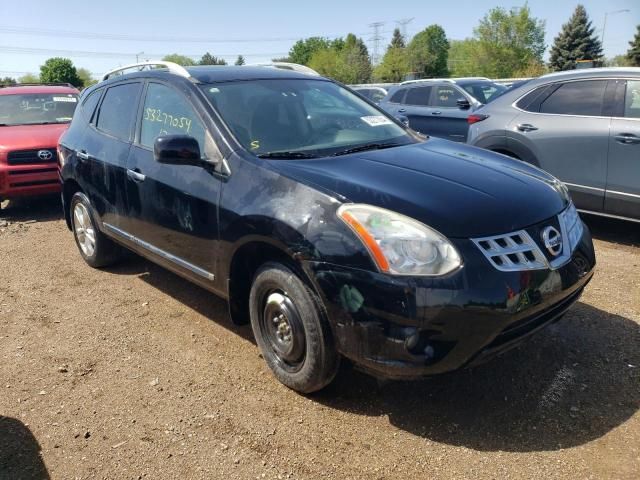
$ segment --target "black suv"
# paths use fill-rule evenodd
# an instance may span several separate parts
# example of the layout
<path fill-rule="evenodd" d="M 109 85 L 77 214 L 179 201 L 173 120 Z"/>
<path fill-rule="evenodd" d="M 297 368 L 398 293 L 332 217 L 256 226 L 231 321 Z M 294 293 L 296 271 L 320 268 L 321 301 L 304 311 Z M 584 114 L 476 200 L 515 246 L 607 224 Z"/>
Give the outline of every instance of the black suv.
<path fill-rule="evenodd" d="M 595 259 L 591 238 L 577 214 L 562 183 L 533 166 L 488 151 L 418 135 L 351 90 L 326 79 L 293 71 L 262 67 L 182 67 L 166 63 L 162 67 L 133 73 L 115 72 L 82 94 L 80 105 L 59 146 L 64 212 L 84 261 L 97 268 L 114 262 L 124 246 L 229 300 L 231 319 L 239 324 L 250 321 L 258 345 L 268 365 L 282 383 L 303 393 L 320 389 L 331 381 L 343 356 L 367 370 L 391 377 L 409 377 L 443 372 L 478 363 L 555 320 L 575 302 L 592 275 Z"/>

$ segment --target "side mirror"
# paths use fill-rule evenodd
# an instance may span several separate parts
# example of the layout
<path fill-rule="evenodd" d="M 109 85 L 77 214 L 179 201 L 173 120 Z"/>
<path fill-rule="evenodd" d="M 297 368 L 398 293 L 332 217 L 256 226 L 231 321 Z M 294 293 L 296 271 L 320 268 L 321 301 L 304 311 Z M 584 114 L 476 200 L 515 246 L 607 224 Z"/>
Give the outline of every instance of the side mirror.
<path fill-rule="evenodd" d="M 395 118 L 406 126 L 409 127 L 409 120 L 407 116 L 398 114 L 399 115 L 395 115 Z"/>
<path fill-rule="evenodd" d="M 469 102 L 466 98 L 458 98 L 456 102 L 457 105 L 459 109 L 465 110 L 469 109 L 471 106 Z"/>
<path fill-rule="evenodd" d="M 201 158 L 200 148 L 196 139 L 187 135 L 166 135 L 155 138 L 154 147 L 154 157 L 157 162 L 165 164 L 182 165 L 200 165 L 204 162 Z"/>

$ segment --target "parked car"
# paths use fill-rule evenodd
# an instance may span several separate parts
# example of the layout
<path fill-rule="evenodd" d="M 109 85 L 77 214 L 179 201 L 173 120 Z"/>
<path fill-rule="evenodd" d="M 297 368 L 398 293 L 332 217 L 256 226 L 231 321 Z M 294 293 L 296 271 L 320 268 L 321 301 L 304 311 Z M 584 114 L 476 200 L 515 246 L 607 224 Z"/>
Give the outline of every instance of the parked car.
<path fill-rule="evenodd" d="M 562 180 L 569 188 L 577 208 L 586 212 L 640 221 L 640 68 L 617 68 L 589 69 L 550 74 L 530 81 L 519 88 L 506 93 L 469 116 L 470 128 L 468 143 L 514 157 L 540 167 Z"/>
<path fill-rule="evenodd" d="M 410 127 L 418 132 L 459 142 L 466 142 L 468 127 L 467 119 L 468 115 L 507 88 L 483 78 L 462 78 L 458 79 L 413 80 L 404 82 L 396 87 L 391 87 L 387 96 L 380 102 L 380 106 L 393 115 L 403 115 L 407 117 Z"/>
<path fill-rule="evenodd" d="M 20 84 L 9 86 L 0 86 L 0 201 L 20 196 L 29 196 L 60 192 L 61 188 L 57 169 L 56 148 L 60 135 L 67 128 L 76 107 L 79 91 L 69 84 L 41 84 L 33 85 Z"/>
<path fill-rule="evenodd" d="M 481 362 L 559 318 L 577 300 L 593 273 L 595 258 L 590 234 L 579 218 L 562 183 L 533 166 L 480 149 L 419 135 L 360 97 L 328 79 L 296 72 L 258 67 L 187 67 L 158 62 L 166 67 L 128 73 L 119 69 L 85 91 L 72 123 L 59 142 L 64 212 L 82 257 L 92 267 L 103 267 L 115 261 L 124 246 L 228 300 L 232 320 L 238 324 L 250 321 L 260 352 L 279 380 L 294 390 L 312 392 L 331 382 L 343 356 L 366 370 L 391 377 L 410 377 L 444 372 Z"/>
<path fill-rule="evenodd" d="M 388 91 L 386 88 L 373 86 L 367 87 L 357 86 L 352 88 L 366 98 L 375 103 L 379 104 L 382 99 L 387 95 Z"/>

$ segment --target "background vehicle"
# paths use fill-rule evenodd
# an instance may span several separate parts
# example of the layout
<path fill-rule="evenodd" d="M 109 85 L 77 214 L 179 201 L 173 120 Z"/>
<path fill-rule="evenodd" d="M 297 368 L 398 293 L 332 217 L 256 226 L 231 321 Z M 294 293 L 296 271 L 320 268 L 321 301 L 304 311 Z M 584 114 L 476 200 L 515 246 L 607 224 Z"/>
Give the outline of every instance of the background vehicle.
<path fill-rule="evenodd" d="M 378 374 L 394 377 L 413 377 L 458 369 L 498 353 L 560 317 L 575 302 L 592 275 L 595 258 L 590 238 L 561 183 L 539 169 L 493 153 L 416 134 L 358 95 L 329 80 L 296 72 L 258 67 L 183 67 L 163 62 L 167 68 L 116 75 L 86 90 L 70 128 L 60 140 L 64 213 L 83 259 L 93 267 L 105 266 L 117 259 L 120 244 L 228 299 L 234 322 L 250 322 L 258 345 L 267 363 L 281 383 L 304 393 L 320 389 L 332 380 L 342 355 Z"/>
<path fill-rule="evenodd" d="M 468 126 L 467 120 L 468 114 L 488 102 L 499 92 L 506 90 L 504 86 L 496 84 L 487 79 L 481 78 L 463 78 L 459 79 L 425 80 L 411 80 L 391 88 L 387 96 L 380 102 L 380 106 L 393 115 L 403 115 L 407 117 L 411 128 L 422 133 L 459 142 L 466 141 Z"/>
<path fill-rule="evenodd" d="M 617 216 L 640 221 L 640 68 L 605 68 L 580 70 L 550 74 L 530 81 L 518 88 L 506 93 L 470 116 L 469 144 L 506 154 L 541 167 L 566 183 L 578 208 L 592 213 Z"/>
<path fill-rule="evenodd" d="M 386 88 L 373 86 L 367 87 L 357 86 L 359 87 L 353 87 L 353 89 L 366 98 L 377 104 L 387 95 L 388 91 Z"/>
<path fill-rule="evenodd" d="M 0 87 L 0 200 L 21 196 L 36 195 L 60 192 L 60 183 L 57 171 L 57 156 L 56 147 L 60 136 L 71 120 L 77 104 L 79 91 L 69 84 L 51 84 L 19 85 Z"/>

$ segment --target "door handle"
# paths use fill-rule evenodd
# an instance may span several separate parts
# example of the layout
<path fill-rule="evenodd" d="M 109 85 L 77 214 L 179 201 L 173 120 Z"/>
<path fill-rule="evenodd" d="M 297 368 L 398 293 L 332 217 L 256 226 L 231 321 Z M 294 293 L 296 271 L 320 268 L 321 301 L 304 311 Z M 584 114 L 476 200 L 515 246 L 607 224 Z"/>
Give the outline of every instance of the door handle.
<path fill-rule="evenodd" d="M 525 124 L 519 124 L 517 125 L 517 129 L 522 132 L 528 132 L 538 130 L 538 128 L 530 124 Z"/>
<path fill-rule="evenodd" d="M 432 115 L 441 115 L 441 111 L 434 111 L 433 110 Z"/>
<path fill-rule="evenodd" d="M 640 143 L 640 137 L 637 136 L 633 134 L 627 133 L 624 133 L 617 135 L 614 137 L 618 143 L 627 144 L 636 144 Z"/>
<path fill-rule="evenodd" d="M 399 114 L 400 113 L 402 113 L 406 112 L 406 109 L 405 108 L 402 108 L 398 109 Z"/>
<path fill-rule="evenodd" d="M 89 160 L 89 154 L 87 154 L 85 150 L 79 150 L 81 151 L 76 151 L 76 154 L 79 159 L 84 160 Z"/>
<path fill-rule="evenodd" d="M 129 169 L 127 169 L 127 176 L 132 180 L 139 183 L 144 181 L 146 177 L 146 176 L 138 171 Z"/>

